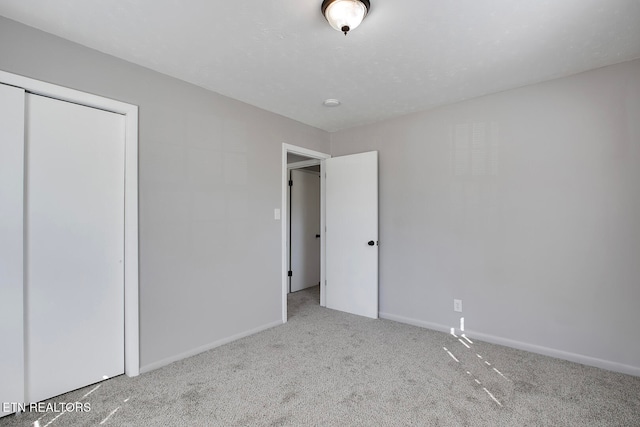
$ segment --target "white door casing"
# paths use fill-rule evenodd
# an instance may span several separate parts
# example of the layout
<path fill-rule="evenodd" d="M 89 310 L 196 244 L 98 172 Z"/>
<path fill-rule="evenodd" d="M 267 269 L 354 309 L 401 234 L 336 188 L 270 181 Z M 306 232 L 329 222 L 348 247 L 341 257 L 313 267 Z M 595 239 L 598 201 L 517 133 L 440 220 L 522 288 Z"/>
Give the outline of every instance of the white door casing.
<path fill-rule="evenodd" d="M 325 160 L 326 186 L 326 307 L 372 318 L 378 318 L 378 152 L 364 153 L 330 158 Z"/>
<path fill-rule="evenodd" d="M 26 370 L 27 401 L 35 402 L 124 373 L 124 211 L 125 119 L 122 115 L 54 99 L 28 94 L 26 104 L 25 162 L 26 166 L 25 207 Z"/>
<path fill-rule="evenodd" d="M 290 243 L 291 253 L 291 267 L 292 272 L 291 283 L 291 293 L 308 287 L 315 286 L 320 282 L 320 237 L 315 237 L 320 235 L 320 177 L 318 172 L 295 169 L 291 171 L 291 215 L 290 219 L 291 229 Z"/>
<path fill-rule="evenodd" d="M 288 319 L 287 308 L 287 301 L 289 286 L 289 278 L 287 273 L 289 268 L 289 255 L 288 232 L 289 228 L 288 199 L 288 193 L 289 167 L 286 156 L 290 153 L 320 161 L 320 166 L 321 176 L 324 176 L 324 164 L 322 160 L 329 158 L 328 154 L 289 144 L 283 142 L 281 154 L 282 163 L 281 188 L 281 266 L 282 275 L 281 277 L 282 301 L 282 322 L 286 323 Z M 321 221 L 321 270 L 320 305 L 325 307 L 325 289 L 324 285 L 325 279 L 325 256 L 324 225 L 325 221 L 324 214 L 325 213 L 324 180 L 321 180 L 321 205 L 320 209 Z M 305 164 L 304 167 L 311 165 Z"/>

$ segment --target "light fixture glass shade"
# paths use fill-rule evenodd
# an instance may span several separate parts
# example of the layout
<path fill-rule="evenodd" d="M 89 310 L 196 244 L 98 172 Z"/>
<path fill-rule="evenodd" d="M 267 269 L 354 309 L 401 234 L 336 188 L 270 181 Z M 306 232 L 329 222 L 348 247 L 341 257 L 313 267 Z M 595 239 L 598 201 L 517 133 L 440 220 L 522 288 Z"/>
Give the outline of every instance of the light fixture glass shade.
<path fill-rule="evenodd" d="M 323 4 L 323 8 L 324 14 L 327 20 L 332 27 L 337 30 L 345 33 L 358 27 L 368 12 L 369 3 L 367 0 L 366 4 L 359 0 L 335 0 L 330 2 L 325 1 Z"/>

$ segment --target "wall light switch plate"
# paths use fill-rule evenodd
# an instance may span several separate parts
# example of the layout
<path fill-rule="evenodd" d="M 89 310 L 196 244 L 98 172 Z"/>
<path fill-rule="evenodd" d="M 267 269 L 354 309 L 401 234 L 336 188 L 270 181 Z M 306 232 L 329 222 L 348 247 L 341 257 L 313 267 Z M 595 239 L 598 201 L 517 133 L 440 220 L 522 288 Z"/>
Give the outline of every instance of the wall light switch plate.
<path fill-rule="evenodd" d="M 274 219 L 276 220 L 280 220 L 281 218 L 281 213 L 280 209 L 276 209 L 278 208 L 274 209 Z"/>
<path fill-rule="evenodd" d="M 454 299 L 454 311 L 457 312 L 462 312 L 462 300 L 458 299 Z"/>

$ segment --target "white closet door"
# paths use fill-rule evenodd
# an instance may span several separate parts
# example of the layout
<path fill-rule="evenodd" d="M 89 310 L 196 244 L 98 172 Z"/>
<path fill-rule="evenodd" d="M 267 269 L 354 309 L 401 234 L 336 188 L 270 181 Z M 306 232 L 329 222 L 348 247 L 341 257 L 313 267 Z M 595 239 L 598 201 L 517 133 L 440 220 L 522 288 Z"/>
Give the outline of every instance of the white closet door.
<path fill-rule="evenodd" d="M 22 402 L 24 398 L 23 310 L 23 227 L 24 123 L 24 90 L 6 85 L 0 84 L 0 303 L 0 404 L 7 402 Z M 0 417 L 13 412 L 11 408 L 6 408 L 3 404 L 0 408 Z"/>
<path fill-rule="evenodd" d="M 25 262 L 26 314 L 26 350 L 27 400 L 32 403 L 124 373 L 124 129 L 124 116 L 36 95 L 26 95 L 26 109 Z"/>

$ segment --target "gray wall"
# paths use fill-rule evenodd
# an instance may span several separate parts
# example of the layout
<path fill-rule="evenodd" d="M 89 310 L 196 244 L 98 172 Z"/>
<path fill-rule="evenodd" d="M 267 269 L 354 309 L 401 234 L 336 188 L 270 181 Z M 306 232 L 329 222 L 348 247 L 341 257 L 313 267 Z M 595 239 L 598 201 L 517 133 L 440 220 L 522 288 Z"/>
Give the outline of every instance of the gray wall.
<path fill-rule="evenodd" d="M 140 317 L 141 361 L 142 368 L 157 366 L 165 361 L 218 341 L 281 321 L 281 296 L 280 221 L 274 221 L 273 210 L 281 205 L 281 144 L 285 142 L 324 152 L 329 151 L 329 134 L 70 42 L 0 17 L 0 69 L 6 71 L 134 104 L 139 106 L 140 268 Z"/>
<path fill-rule="evenodd" d="M 470 334 L 485 339 L 640 375 L 640 309 L 640 77 L 640 60 L 480 98 L 433 110 L 332 134 L 331 155 L 340 155 L 371 150 L 380 151 L 380 310 L 385 317 L 444 330 L 459 326 L 459 315 L 453 312 L 453 298 L 462 299 L 466 326 Z"/>
<path fill-rule="evenodd" d="M 584 360 L 639 373 L 640 271 L 640 62 L 636 61 L 333 134 L 331 152 L 337 155 L 376 149 L 380 151 L 380 310 L 387 317 L 440 329 L 459 325 L 459 317 L 452 311 L 452 298 L 463 298 L 467 328 L 483 338 L 538 351 Z M 0 17 L 0 69 L 139 105 L 140 109 L 140 283 L 142 367 L 151 367 L 192 350 L 281 320 L 280 223 L 273 220 L 273 209 L 280 206 L 281 142 L 328 152 L 328 134 L 5 19 Z"/>

